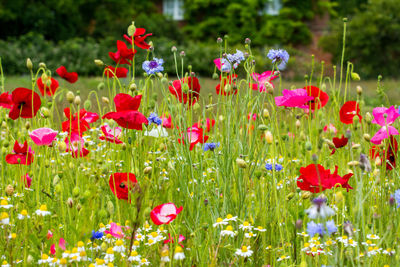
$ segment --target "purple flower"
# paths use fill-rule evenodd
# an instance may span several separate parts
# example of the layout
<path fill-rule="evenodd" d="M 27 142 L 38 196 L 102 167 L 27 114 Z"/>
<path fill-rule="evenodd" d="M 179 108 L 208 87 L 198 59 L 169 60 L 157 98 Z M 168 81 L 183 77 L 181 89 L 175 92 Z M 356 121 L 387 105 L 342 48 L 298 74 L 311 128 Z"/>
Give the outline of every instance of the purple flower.
<path fill-rule="evenodd" d="M 274 50 L 276 49 L 272 49 L 268 51 L 267 57 L 272 60 L 272 63 L 277 64 L 279 69 L 284 69 L 289 59 L 289 55 L 287 51 L 282 49 Z"/>
<path fill-rule="evenodd" d="M 151 123 L 154 123 L 158 125 L 161 125 L 162 123 L 162 119 L 158 117 L 159 116 L 155 113 L 151 113 L 149 117 L 147 118 L 150 126 Z"/>
<path fill-rule="evenodd" d="M 395 191 L 394 198 L 396 201 L 398 205 L 399 208 L 400 206 L 400 189 L 399 189 Z"/>
<path fill-rule="evenodd" d="M 103 236 L 104 235 L 103 232 L 97 231 L 99 232 L 97 232 L 93 230 L 92 229 L 92 233 L 91 240 L 97 239 L 101 239 Z"/>
<path fill-rule="evenodd" d="M 275 164 L 274 169 L 277 171 L 281 171 L 283 168 L 283 166 L 279 164 Z M 265 168 L 270 171 L 273 169 L 273 165 L 269 163 L 266 163 Z"/>
<path fill-rule="evenodd" d="M 203 147 L 203 150 L 206 151 L 211 150 L 209 151 L 214 151 L 214 149 L 220 146 L 220 145 L 219 141 L 218 143 L 205 143 Z"/>
<path fill-rule="evenodd" d="M 164 63 L 163 59 L 153 58 L 153 60 L 151 61 L 144 61 L 142 65 L 143 70 L 148 74 L 153 74 L 164 71 L 164 67 L 161 65 Z"/>
<path fill-rule="evenodd" d="M 337 232 L 337 228 L 333 220 L 328 221 L 326 223 L 326 227 L 329 234 L 330 236 L 333 233 Z"/>
<path fill-rule="evenodd" d="M 309 221 L 307 225 L 307 233 L 312 237 L 317 234 L 322 235 L 320 236 L 324 235 L 325 231 L 324 227 L 322 223 L 318 223 L 318 224 L 313 221 Z"/>

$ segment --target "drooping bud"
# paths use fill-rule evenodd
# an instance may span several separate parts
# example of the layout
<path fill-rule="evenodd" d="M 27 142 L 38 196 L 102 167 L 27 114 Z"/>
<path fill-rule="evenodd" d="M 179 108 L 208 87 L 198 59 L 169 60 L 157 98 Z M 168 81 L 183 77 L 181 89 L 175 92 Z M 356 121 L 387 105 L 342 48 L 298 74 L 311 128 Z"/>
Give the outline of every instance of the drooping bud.
<path fill-rule="evenodd" d="M 356 81 L 360 81 L 360 77 L 358 73 L 352 72 L 351 71 L 351 76 L 352 80 Z"/>
<path fill-rule="evenodd" d="M 368 133 L 365 133 L 363 136 L 364 140 L 366 140 L 368 143 L 370 141 L 371 137 Z"/>
<path fill-rule="evenodd" d="M 243 168 L 247 168 L 247 164 L 246 161 L 240 158 L 238 158 L 237 157 L 236 162 L 239 167 L 245 169 Z"/>
<path fill-rule="evenodd" d="M 69 197 L 71 198 L 68 198 L 66 203 L 69 208 L 72 208 L 74 204 L 74 202 L 73 198 Z"/>
<path fill-rule="evenodd" d="M 365 114 L 365 120 L 369 125 L 371 123 L 373 119 L 372 115 L 368 112 Z"/>
<path fill-rule="evenodd" d="M 102 67 L 104 66 L 104 62 L 103 61 L 99 59 L 95 59 L 94 62 L 97 66 Z"/>
<path fill-rule="evenodd" d="M 30 129 L 31 125 L 29 121 L 28 120 L 25 124 L 25 127 L 28 131 Z"/>
<path fill-rule="evenodd" d="M 177 49 L 176 46 L 172 46 L 171 48 L 171 52 L 175 53 L 176 51 L 177 53 Z"/>
<path fill-rule="evenodd" d="M 102 97 L 102 102 L 105 104 L 109 104 L 110 100 L 109 102 L 109 98 L 105 97 Z"/>
<path fill-rule="evenodd" d="M 39 68 L 46 68 L 46 64 L 42 62 L 39 63 Z"/>
<path fill-rule="evenodd" d="M 42 107 L 41 110 L 41 112 L 44 118 L 46 118 L 50 117 L 51 113 L 49 109 L 45 107 Z"/>

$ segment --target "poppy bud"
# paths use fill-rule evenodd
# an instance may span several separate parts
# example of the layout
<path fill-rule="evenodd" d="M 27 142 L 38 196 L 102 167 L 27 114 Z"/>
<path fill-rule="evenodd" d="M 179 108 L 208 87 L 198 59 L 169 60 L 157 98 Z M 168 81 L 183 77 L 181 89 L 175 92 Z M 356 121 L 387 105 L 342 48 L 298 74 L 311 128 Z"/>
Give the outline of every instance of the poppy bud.
<path fill-rule="evenodd" d="M 193 110 L 198 110 L 200 107 L 200 105 L 197 101 L 193 106 Z"/>
<path fill-rule="evenodd" d="M 51 113 L 49 109 L 45 107 L 42 107 L 41 110 L 41 114 L 42 114 L 44 118 L 46 118 L 50 117 Z"/>
<path fill-rule="evenodd" d="M 78 107 L 81 103 L 81 99 L 79 95 L 77 95 L 74 100 L 74 102 Z"/>
<path fill-rule="evenodd" d="M 31 265 L 32 266 L 33 265 L 34 261 L 34 259 L 32 255 L 28 255 L 27 260 L 28 265 Z M 30 264 L 32 263 L 32 265 Z"/>
<path fill-rule="evenodd" d="M 365 114 L 365 121 L 370 124 L 371 123 L 373 119 L 372 115 L 368 112 Z"/>
<path fill-rule="evenodd" d="M 286 200 L 288 201 L 290 200 L 294 197 L 294 193 L 292 192 L 291 192 L 286 196 Z"/>
<path fill-rule="evenodd" d="M 237 157 L 236 162 L 239 167 L 245 169 L 243 168 L 247 168 L 247 164 L 246 161 L 240 158 L 238 158 Z"/>
<path fill-rule="evenodd" d="M 137 90 L 137 86 L 136 83 L 132 83 L 131 85 L 130 83 L 129 90 L 133 92 L 133 91 Z"/>
<path fill-rule="evenodd" d="M 209 202 L 208 199 L 204 199 L 204 205 L 207 206 Z"/>
<path fill-rule="evenodd" d="M 153 167 L 149 166 L 145 168 L 143 172 L 144 174 L 148 174 L 152 172 L 152 168 Z"/>
<path fill-rule="evenodd" d="M 328 139 L 324 139 L 325 143 L 329 146 L 330 149 L 334 149 L 335 147 L 334 143 L 330 140 Z"/>
<path fill-rule="evenodd" d="M 1 125 L 2 128 L 5 129 L 7 128 L 7 124 L 6 121 L 3 121 Z"/>
<path fill-rule="evenodd" d="M 217 43 L 222 43 L 223 39 L 220 37 L 217 38 Z"/>
<path fill-rule="evenodd" d="M 107 204 L 107 210 L 111 216 L 112 215 L 114 214 L 114 205 L 112 201 L 108 201 Z"/>
<path fill-rule="evenodd" d="M 108 247 L 109 246 L 105 243 L 107 242 L 103 242 L 100 246 L 100 247 L 102 251 L 106 251 Z"/>
<path fill-rule="evenodd" d="M 25 124 L 25 127 L 28 131 L 30 129 L 31 125 L 29 121 L 28 120 Z"/>
<path fill-rule="evenodd" d="M 76 207 L 76 208 L 78 212 L 82 209 L 82 206 L 79 202 Z"/>
<path fill-rule="evenodd" d="M 356 81 L 360 81 L 360 77 L 358 73 L 352 72 L 351 71 L 351 76 L 352 80 Z"/>
<path fill-rule="evenodd" d="M 273 136 L 271 132 L 270 131 L 266 131 L 264 135 L 265 138 L 267 143 L 270 144 L 274 143 L 273 142 Z"/>
<path fill-rule="evenodd" d="M 355 150 L 360 148 L 362 146 L 359 144 L 353 144 L 351 148 L 352 149 L 354 149 Z"/>
<path fill-rule="evenodd" d="M 303 224 L 303 221 L 300 219 L 299 219 L 295 222 L 295 226 L 297 229 L 301 229 Z"/>
<path fill-rule="evenodd" d="M 351 131 L 350 130 L 346 130 L 345 134 L 343 135 L 347 138 L 350 139 L 351 137 Z"/>
<path fill-rule="evenodd" d="M 105 104 L 109 104 L 109 99 L 106 97 L 102 97 L 102 102 Z"/>
<path fill-rule="evenodd" d="M 268 109 L 263 109 L 263 114 L 264 118 L 268 118 L 270 115 Z"/>
<path fill-rule="evenodd" d="M 307 151 L 311 151 L 312 149 L 312 145 L 310 141 L 307 141 L 305 144 L 305 148 Z"/>
<path fill-rule="evenodd" d="M 69 103 L 72 103 L 74 100 L 75 96 L 73 92 L 72 91 L 68 91 L 66 95 L 66 98 Z"/>
<path fill-rule="evenodd" d="M 389 204 L 389 205 L 393 206 L 395 203 L 395 199 L 393 195 L 391 197 L 390 195 Z"/>
<path fill-rule="evenodd" d="M 250 38 L 246 38 L 245 40 L 245 44 L 250 44 L 251 43 L 251 39 Z"/>
<path fill-rule="evenodd" d="M 189 92 L 189 88 L 190 89 L 188 84 L 187 83 L 183 83 L 182 87 L 182 91 L 185 95 L 186 94 Z"/>
<path fill-rule="evenodd" d="M 348 161 L 348 166 L 355 167 L 353 166 L 358 166 L 360 164 L 359 161 L 350 161 L 349 163 Z"/>
<path fill-rule="evenodd" d="M 221 116 L 220 114 L 219 119 L 221 122 L 224 120 L 224 116 L 222 115 Z"/>
<path fill-rule="evenodd" d="M 175 53 L 176 51 L 177 53 L 177 49 L 176 46 L 172 46 L 171 48 L 171 52 Z"/>
<path fill-rule="evenodd" d="M 300 120 L 296 120 L 296 123 L 295 124 L 297 128 L 300 128 L 301 124 Z"/>
<path fill-rule="evenodd" d="M 26 63 L 26 67 L 27 65 L 28 70 L 32 70 L 33 68 L 33 64 L 30 58 L 27 58 Z"/>
<path fill-rule="evenodd" d="M 105 64 L 104 63 L 103 61 L 99 59 L 95 59 L 94 62 L 97 66 L 101 67 Z"/>
<path fill-rule="evenodd" d="M 363 136 L 364 140 L 366 140 L 368 143 L 370 141 L 371 137 L 369 134 L 365 133 Z"/>
<path fill-rule="evenodd" d="M 267 126 L 263 124 L 261 124 L 258 126 L 258 130 L 263 131 L 267 130 Z"/>
<path fill-rule="evenodd" d="M 65 151 L 67 147 L 66 143 L 63 141 L 62 141 L 58 143 L 58 148 L 60 152 L 65 152 Z"/>
<path fill-rule="evenodd" d="M 6 189 L 5 190 L 6 194 L 8 195 L 12 195 L 14 191 L 14 187 L 11 185 L 7 185 Z"/>
<path fill-rule="evenodd" d="M 108 216 L 106 215 L 108 215 L 106 210 L 105 209 L 101 209 L 98 213 L 98 214 L 100 218 L 104 218 Z"/>
<path fill-rule="evenodd" d="M 9 141 L 8 140 L 4 140 L 3 143 L 3 147 L 7 148 L 9 145 Z"/>
<path fill-rule="evenodd" d="M 341 203 L 343 201 L 344 197 L 342 192 L 341 191 L 337 191 L 339 192 L 336 192 L 335 197 L 335 202 L 337 203 Z"/>
<path fill-rule="evenodd" d="M 363 91 L 362 87 L 361 86 L 357 86 L 356 89 L 358 95 L 361 95 Z"/>
<path fill-rule="evenodd" d="M 72 208 L 74 204 L 74 202 L 73 198 L 69 197 L 71 198 L 68 198 L 66 203 L 69 208 Z"/>
<path fill-rule="evenodd" d="M 376 157 L 375 161 L 375 165 L 378 166 L 380 166 L 382 162 L 380 157 L 378 157 L 380 156 Z"/>
<path fill-rule="evenodd" d="M 132 23 L 132 24 L 128 26 L 127 32 L 130 37 L 134 36 L 134 34 L 136 30 L 135 24 L 133 20 Z"/>
<path fill-rule="evenodd" d="M 53 186 L 55 186 L 59 183 L 60 179 L 59 175 L 55 175 L 53 179 Z"/>
<path fill-rule="evenodd" d="M 74 166 L 73 162 L 70 162 L 69 164 L 69 168 L 72 169 L 74 168 Z"/>
<path fill-rule="evenodd" d="M 84 103 L 84 107 L 86 110 L 90 110 L 92 106 L 92 104 L 90 100 L 88 98 Z"/>
<path fill-rule="evenodd" d="M 183 51 L 181 51 L 180 54 L 181 57 L 185 57 L 185 52 Z"/>
<path fill-rule="evenodd" d="M 228 93 L 231 91 L 232 87 L 228 84 L 226 84 L 224 88 L 224 90 L 227 94 Z"/>
<path fill-rule="evenodd" d="M 307 199 L 311 197 L 311 192 L 307 191 L 302 192 L 302 196 L 301 194 L 302 199 Z"/>
<path fill-rule="evenodd" d="M 39 68 L 46 68 L 46 64 L 42 62 L 39 63 Z"/>
<path fill-rule="evenodd" d="M 312 158 L 311 156 L 313 162 L 316 163 L 318 160 L 318 156 L 316 154 L 312 154 Z"/>
<path fill-rule="evenodd" d="M 74 197 L 78 197 L 80 192 L 80 191 L 79 187 L 75 187 L 72 192 L 73 196 Z"/>
<path fill-rule="evenodd" d="M 61 184 L 57 184 L 55 187 L 55 191 L 56 193 L 60 193 L 62 191 L 62 187 Z"/>

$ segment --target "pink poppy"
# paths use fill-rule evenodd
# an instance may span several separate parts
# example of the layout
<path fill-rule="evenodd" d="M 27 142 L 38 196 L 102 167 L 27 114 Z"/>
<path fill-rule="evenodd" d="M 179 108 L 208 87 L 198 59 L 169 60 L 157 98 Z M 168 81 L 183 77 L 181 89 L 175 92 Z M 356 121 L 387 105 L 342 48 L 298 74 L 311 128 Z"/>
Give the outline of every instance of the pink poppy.
<path fill-rule="evenodd" d="M 105 234 L 109 234 L 113 236 L 114 237 L 119 238 L 123 238 L 124 236 L 124 234 L 121 226 L 116 224 L 117 223 L 111 223 L 110 226 L 111 226 L 109 230 L 104 231 Z"/>
<path fill-rule="evenodd" d="M 25 175 L 21 177 L 24 183 L 26 188 L 30 188 L 31 186 L 32 178 L 27 174 L 25 174 Z"/>
<path fill-rule="evenodd" d="M 207 118 L 205 121 L 205 123 L 198 122 L 198 123 L 193 124 L 193 127 L 202 128 L 206 131 L 204 132 L 210 132 L 212 127 L 215 125 L 215 121 L 216 120 Z"/>
<path fill-rule="evenodd" d="M 171 129 L 173 128 L 172 119 L 171 115 L 170 114 L 168 118 L 164 115 L 163 114 L 160 118 L 162 119 L 162 126 L 165 128 Z"/>
<path fill-rule="evenodd" d="M 89 150 L 87 150 L 84 146 L 84 139 L 76 132 L 72 132 L 71 135 L 67 136 L 64 141 L 67 145 L 66 153 L 67 152 L 71 152 L 73 157 L 75 158 L 80 157 L 84 157 L 88 155 L 89 154 Z"/>
<path fill-rule="evenodd" d="M 330 125 L 326 125 L 323 129 L 324 132 L 332 131 L 335 135 L 337 132 L 337 130 L 333 124 L 328 124 Z"/>
<path fill-rule="evenodd" d="M 61 238 L 59 240 L 59 245 L 58 243 L 59 246 L 62 250 L 66 250 L 66 243 L 65 239 Z"/>
<path fill-rule="evenodd" d="M 282 91 L 283 96 L 281 96 L 275 97 L 275 102 L 277 106 L 294 107 L 298 107 L 303 108 L 307 102 L 314 99 L 314 97 L 310 96 L 307 94 L 307 90 L 303 89 L 287 90 L 286 89 Z"/>
<path fill-rule="evenodd" d="M 182 211 L 183 207 L 177 208 L 175 204 L 173 203 L 166 203 L 156 207 L 151 211 L 150 216 L 154 224 L 159 225 L 164 224 L 168 224 L 174 220 L 181 211 Z"/>
<path fill-rule="evenodd" d="M 124 128 L 131 129 L 142 130 L 142 124 L 148 124 L 148 120 L 143 114 L 138 111 L 141 101 L 142 95 L 138 95 L 134 97 L 123 93 L 119 93 L 114 97 L 114 101 L 116 108 L 116 112 L 109 112 L 104 115 L 102 119 L 111 119 L 117 122 L 120 126 Z"/>
<path fill-rule="evenodd" d="M 107 124 L 101 126 L 101 129 L 104 135 L 105 136 L 100 136 L 101 141 L 102 140 L 105 140 L 116 144 L 120 144 L 124 143 L 118 138 L 121 136 L 122 130 L 120 127 L 116 127 L 112 128 Z"/>
<path fill-rule="evenodd" d="M 381 126 L 385 126 L 393 124 L 393 123 L 400 115 L 397 111 L 394 106 L 392 106 L 388 108 L 382 107 L 378 107 L 373 109 L 373 114 L 374 118 L 372 121 L 372 122 Z"/>
<path fill-rule="evenodd" d="M 204 135 L 203 134 L 203 129 L 195 126 L 193 126 L 189 128 L 185 132 L 181 134 L 182 138 L 178 139 L 178 142 L 183 144 L 188 141 L 190 144 L 189 150 L 193 150 L 194 146 L 198 143 L 200 143 L 202 144 L 207 141 L 209 137 Z"/>
<path fill-rule="evenodd" d="M 393 135 L 399 135 L 399 133 L 396 128 L 395 128 L 392 126 L 383 126 L 371 139 L 370 141 L 374 144 L 381 144 L 382 140 L 388 138 Z"/>
<path fill-rule="evenodd" d="M 170 233 L 168 233 L 168 235 L 169 239 L 165 240 L 164 239 L 164 244 L 173 243 L 174 243 L 174 237 L 173 239 Z M 186 239 L 185 236 L 184 236 L 181 234 L 179 234 L 178 240 L 178 244 L 183 247 L 184 247 L 182 243 L 180 242 L 182 242 Z"/>
<path fill-rule="evenodd" d="M 55 255 L 56 253 L 55 244 L 52 244 L 50 249 L 50 253 L 51 255 Z"/>
<path fill-rule="evenodd" d="M 49 128 L 38 128 L 31 132 L 29 135 L 35 144 L 39 146 L 44 146 L 42 145 L 50 146 L 55 139 L 58 133 L 58 131 L 54 131 L 53 129 Z"/>
<path fill-rule="evenodd" d="M 265 86 L 267 82 L 271 84 L 274 89 L 274 84 L 271 82 L 278 77 L 280 76 L 274 74 L 276 73 L 271 71 L 266 71 L 261 74 L 255 73 L 252 74 L 252 77 L 257 83 L 255 87 L 253 87 L 253 90 L 257 90 L 257 89 L 261 92 L 267 91 L 266 86 Z"/>

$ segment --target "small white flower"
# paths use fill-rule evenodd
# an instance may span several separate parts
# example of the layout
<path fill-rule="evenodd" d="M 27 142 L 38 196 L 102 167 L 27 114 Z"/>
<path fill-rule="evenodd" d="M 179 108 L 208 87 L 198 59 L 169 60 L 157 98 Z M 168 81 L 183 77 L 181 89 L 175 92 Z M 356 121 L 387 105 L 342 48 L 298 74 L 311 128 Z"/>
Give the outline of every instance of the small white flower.
<path fill-rule="evenodd" d="M 237 249 L 235 253 L 237 255 L 243 257 L 250 257 L 253 253 L 253 252 L 250 248 L 250 246 L 246 247 L 248 246 L 242 246 L 242 248 L 241 249 Z"/>
<path fill-rule="evenodd" d="M 241 223 L 239 226 L 239 229 L 244 230 L 250 230 L 248 231 L 252 230 L 253 226 L 252 227 L 248 221 L 244 221 L 242 225 Z"/>
<path fill-rule="evenodd" d="M 233 229 L 231 225 L 228 225 L 225 230 L 221 231 L 221 236 L 228 236 L 233 237 L 237 234 L 233 231 Z"/>
<path fill-rule="evenodd" d="M 52 213 L 47 210 L 47 205 L 41 205 L 39 209 L 35 211 L 36 214 L 40 216 L 44 216 L 49 215 Z"/>
<path fill-rule="evenodd" d="M 376 235 L 372 234 L 368 234 L 367 237 L 367 239 L 377 240 L 381 238 L 380 237 Z"/>
<path fill-rule="evenodd" d="M 225 221 L 221 218 L 218 218 L 216 222 L 216 223 L 213 224 L 213 227 L 217 227 L 219 225 L 226 225 L 229 223 Z"/>

